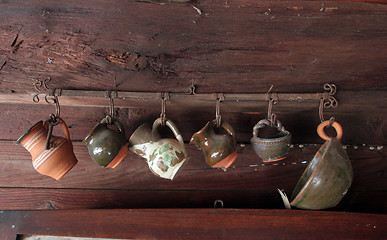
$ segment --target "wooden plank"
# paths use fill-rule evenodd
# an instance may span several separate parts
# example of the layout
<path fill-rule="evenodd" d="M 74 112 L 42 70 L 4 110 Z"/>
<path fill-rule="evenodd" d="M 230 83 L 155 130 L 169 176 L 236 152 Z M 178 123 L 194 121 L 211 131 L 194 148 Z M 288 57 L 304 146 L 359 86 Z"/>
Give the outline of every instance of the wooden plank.
<path fill-rule="evenodd" d="M 0 239 L 9 240 L 16 240 L 17 234 L 17 230 L 20 220 L 20 212 L 14 211 L 2 211 L 1 209 L 0 214 Z"/>
<path fill-rule="evenodd" d="M 343 91 L 333 96 L 339 99 L 338 103 L 339 109 L 333 109 L 340 112 L 351 113 L 355 112 L 365 113 L 386 112 L 383 104 L 387 99 L 387 93 L 384 91 L 364 91 L 360 92 L 354 91 Z M 59 100 L 61 106 L 84 107 L 108 107 L 107 91 L 59 90 L 61 93 Z M 319 105 L 321 97 L 328 97 L 328 93 L 322 91 L 314 93 L 275 93 L 279 108 L 288 109 L 288 111 L 312 109 Z M 265 93 L 223 93 L 222 105 L 228 106 L 233 112 L 238 111 L 246 111 L 254 108 L 267 106 L 268 102 Z M 159 106 L 161 102 L 161 93 L 153 92 L 118 92 L 117 97 L 114 97 L 114 106 L 120 108 L 139 108 Z M 214 105 L 216 98 L 216 93 L 192 94 L 178 92 L 180 93 L 169 93 L 168 106 L 174 109 L 178 109 L 182 107 L 189 109 L 207 108 Z M 6 92 L 0 93 L 0 104 L 7 104 L 38 105 L 32 100 L 38 91 L 15 90 L 12 92 Z M 51 91 L 41 92 L 39 97 L 43 99 Z M 43 100 L 38 103 L 42 105 L 48 105 Z M 328 111 L 332 109 L 324 109 Z"/>
<path fill-rule="evenodd" d="M 88 210 L 66 211 L 61 210 L 53 211 L 34 211 L 20 212 L 20 222 L 17 226 L 19 234 L 33 234 L 63 236 L 138 239 L 183 239 L 187 238 L 200 239 L 298 239 L 330 239 L 334 238 L 345 239 L 376 239 L 383 238 L 387 233 L 385 226 L 387 219 L 387 215 L 331 212 L 282 210 L 202 209 L 145 209 L 141 210 Z"/>
<path fill-rule="evenodd" d="M 22 1 L 0 2 L 0 42 L 0 52 L 7 57 L 1 71 L 1 83 L 3 91 L 20 90 L 33 83 L 35 78 L 53 77 L 52 85 L 58 88 L 141 91 L 187 91 L 192 81 L 196 81 L 199 92 L 265 92 L 272 83 L 280 92 L 314 92 L 328 81 L 337 83 L 343 90 L 384 90 L 387 65 L 385 48 L 387 5 L 351 2 L 335 2 L 323 3 L 316 1 L 248 1 L 240 0 L 230 3 L 222 1 L 195 2 L 199 12 L 189 4 L 153 4 L 141 2 L 126 2 L 116 1 L 112 4 L 104 1 L 68 1 L 64 3 L 34 1 L 29 4 Z"/>
<path fill-rule="evenodd" d="M 70 189 L 25 188 L 0 188 L 0 202 L 2 210 L 23 210 L 66 209 L 93 209 L 142 208 L 213 208 L 216 200 L 222 200 L 225 208 L 285 208 L 277 191 L 266 192 L 262 191 L 227 191 L 223 190 L 213 191 L 186 191 L 182 190 L 178 191 L 140 190 L 124 190 Z M 356 206 L 352 206 L 353 211 L 356 211 Z M 382 212 L 382 207 L 377 210 Z"/>
<path fill-rule="evenodd" d="M 176 190 L 241 190 L 274 191 L 278 188 L 284 189 L 290 194 L 305 168 L 307 163 L 311 160 L 318 149 L 317 145 L 294 146 L 285 161 L 269 164 L 263 164 L 249 145 L 241 149 L 237 159 L 232 166 L 226 172 L 220 169 L 212 169 L 208 167 L 203 158 L 203 153 L 191 145 L 187 145 L 187 150 L 190 158 L 173 181 L 162 179 L 151 173 L 144 159 L 132 153 L 115 169 L 105 169 L 96 164 L 90 159 L 86 147 L 80 143 L 74 143 L 74 150 L 79 162 L 62 180 L 56 181 L 48 177 L 36 173 L 32 166 L 29 153 L 21 147 L 3 140 L 0 145 L 1 153 L 0 187 L 28 187 L 61 188 L 113 189 L 143 189 Z M 349 148 L 347 150 L 354 169 L 354 181 L 351 189 L 357 191 L 387 191 L 385 171 L 387 167 L 386 162 L 386 148 L 371 150 L 365 146 L 357 149 Z"/>
<path fill-rule="evenodd" d="M 222 200 L 224 208 L 263 209 L 284 209 L 284 205 L 280 196 L 276 190 L 266 191 L 223 190 L 209 191 L 189 191 L 181 190 L 177 191 L 159 190 L 131 190 L 65 189 L 31 188 L 0 188 L 0 204 L 2 210 L 36 210 L 59 209 L 90 209 L 147 208 L 212 208 L 216 200 Z M 353 191 L 349 191 L 342 201 L 335 207 L 328 211 L 364 212 L 365 213 L 387 213 L 387 192 Z"/>

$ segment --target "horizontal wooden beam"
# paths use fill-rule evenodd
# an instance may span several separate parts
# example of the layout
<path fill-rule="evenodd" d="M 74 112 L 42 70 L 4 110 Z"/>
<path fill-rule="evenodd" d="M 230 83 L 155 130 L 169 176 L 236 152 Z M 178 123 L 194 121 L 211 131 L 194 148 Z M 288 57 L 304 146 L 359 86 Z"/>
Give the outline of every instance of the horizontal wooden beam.
<path fill-rule="evenodd" d="M 32 188 L 0 188 L 0 202 L 1 210 L 35 210 L 68 209 L 88 209 L 147 208 L 213 208 L 216 200 L 221 200 L 224 208 L 265 209 L 285 209 L 283 202 L 279 194 L 276 190 L 268 191 L 252 190 L 217 190 L 211 191 L 193 190 L 181 190 L 177 191 L 169 190 L 126 190 L 94 189 Z M 387 214 L 387 192 L 371 191 L 354 191 L 350 190 L 339 204 L 329 211 L 363 212 L 366 213 L 382 213 Z"/>
<path fill-rule="evenodd" d="M 275 94 L 253 93 L 222 93 L 223 105 L 231 112 L 251 110 L 267 105 L 268 97 L 273 97 L 278 100 L 276 107 L 289 108 L 293 111 L 318 108 L 321 98 L 328 98 L 329 94 L 326 92 L 319 93 L 279 93 Z M 387 95 L 386 91 L 367 91 L 363 92 L 347 91 L 338 93 L 338 110 L 334 109 L 333 111 L 346 112 L 351 112 L 355 111 L 361 113 L 376 112 L 383 113 L 387 111 L 383 105 L 387 100 Z M 61 90 L 59 96 L 60 106 L 83 107 L 109 107 L 108 91 L 65 90 Z M 158 105 L 161 105 L 161 93 L 155 92 L 129 92 L 121 91 L 114 94 L 114 106 L 121 108 L 140 108 Z M 204 107 L 214 106 L 217 98 L 216 94 L 201 93 L 197 94 L 171 92 L 167 101 L 168 107 L 175 109 L 187 108 L 190 109 Z M 37 93 L 32 91 L 15 91 L 11 92 L 0 92 L 0 104 L 22 104 L 33 105 L 37 103 L 32 100 Z M 44 100 L 44 94 L 41 94 L 39 104 L 48 104 Z M 323 111 L 332 111 L 332 109 L 326 109 Z"/>
<path fill-rule="evenodd" d="M 198 239 L 306 239 L 373 239 L 384 238 L 387 234 L 385 226 L 387 215 L 373 214 L 330 212 L 283 210 L 225 209 L 146 209 L 136 210 L 132 209 L 124 210 L 116 210 L 38 211 L 28 211 L 14 212 L 4 211 L 0 212 L 0 216 L 7 220 L 0 228 L 0 237 L 5 240 L 15 240 L 16 234 L 87 237 L 130 239 L 185 239 L 189 238 Z"/>
<path fill-rule="evenodd" d="M 351 91 L 376 90 L 385 89 L 386 61 L 385 39 L 386 5 L 357 2 L 331 1 L 323 4 L 319 1 L 254 1 L 236 0 L 232 2 L 216 1 L 199 1 L 183 4 L 150 4 L 140 1 L 114 1 L 114 6 L 101 0 L 62 3 L 34 1 L 30 4 L 20 1 L 0 2 L 0 41 L 5 44 L 0 45 L 1 90 L 18 91 L 32 85 L 35 79 L 51 77 L 54 88 L 99 90 L 188 92 L 193 80 L 199 93 L 226 92 L 266 92 L 272 83 L 279 92 L 317 92 L 325 82 L 335 82 L 341 90 Z"/>

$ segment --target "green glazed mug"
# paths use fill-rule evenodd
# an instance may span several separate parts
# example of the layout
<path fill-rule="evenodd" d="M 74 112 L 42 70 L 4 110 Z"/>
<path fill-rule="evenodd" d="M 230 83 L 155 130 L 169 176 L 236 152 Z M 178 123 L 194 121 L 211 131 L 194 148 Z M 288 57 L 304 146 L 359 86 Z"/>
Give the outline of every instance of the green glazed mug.
<path fill-rule="evenodd" d="M 123 125 L 117 120 L 113 119 L 112 118 L 110 122 L 107 116 L 98 124 L 94 127 L 88 135 L 83 141 L 87 146 L 89 153 L 91 157 L 94 162 L 101 166 L 110 168 L 114 168 L 125 158 L 128 153 L 128 146 Z M 116 126 L 117 130 L 111 128 L 110 129 L 108 125 Z"/>

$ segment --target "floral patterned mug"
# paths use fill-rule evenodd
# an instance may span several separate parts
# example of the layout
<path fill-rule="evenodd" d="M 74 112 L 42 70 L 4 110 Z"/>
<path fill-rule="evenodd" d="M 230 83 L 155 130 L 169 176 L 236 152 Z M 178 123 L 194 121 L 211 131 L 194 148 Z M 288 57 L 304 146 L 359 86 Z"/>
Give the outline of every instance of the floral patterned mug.
<path fill-rule="evenodd" d="M 132 145 L 130 151 L 135 153 L 146 159 L 150 170 L 156 175 L 168 179 L 173 180 L 176 174 L 187 158 L 186 152 L 183 139 L 175 124 L 171 120 L 166 120 L 166 126 L 168 126 L 173 133 L 176 139 L 164 138 L 159 137 L 157 128 L 161 125 L 162 121 L 161 118 L 157 118 L 153 124 L 152 130 L 146 125 L 142 125 L 134 132 L 129 141 Z M 148 142 L 138 141 L 139 138 L 141 140 L 149 138 Z M 149 139 L 150 132 L 153 137 Z M 145 138 L 141 135 L 149 136 Z"/>

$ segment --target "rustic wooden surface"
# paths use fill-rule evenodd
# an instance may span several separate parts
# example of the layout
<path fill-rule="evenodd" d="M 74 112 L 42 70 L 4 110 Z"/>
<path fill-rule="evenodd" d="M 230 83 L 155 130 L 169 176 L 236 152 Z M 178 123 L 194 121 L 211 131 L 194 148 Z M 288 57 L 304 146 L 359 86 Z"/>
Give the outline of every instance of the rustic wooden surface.
<path fill-rule="evenodd" d="M 88 155 L 87 148 L 82 143 L 74 142 L 74 149 L 79 162 L 61 181 L 55 181 L 49 177 L 38 174 L 33 168 L 29 154 L 26 150 L 7 141 L 3 141 L 0 145 L 2 172 L 0 176 L 0 203 L 3 209 L 49 209 L 110 208 L 125 207 L 129 208 L 142 207 L 211 207 L 216 199 L 222 199 L 227 207 L 248 208 L 283 208 L 283 204 L 276 189 L 283 189 L 290 195 L 300 176 L 320 145 L 296 145 L 291 150 L 287 159 L 277 163 L 264 164 L 255 154 L 250 145 L 240 149 L 238 157 L 233 166 L 226 171 L 219 169 L 211 169 L 204 161 L 202 152 L 192 146 L 186 145 L 190 159 L 173 181 L 162 179 L 152 174 L 144 160 L 131 152 L 116 169 L 107 169 L 100 167 L 92 161 Z M 387 212 L 387 187 L 385 179 L 386 165 L 385 166 L 386 148 L 370 150 L 368 146 L 355 149 L 349 145 L 347 151 L 352 162 L 354 173 L 354 181 L 349 192 L 337 209 L 343 211 L 374 212 Z"/>
<path fill-rule="evenodd" d="M 80 100 L 66 96 L 60 97 L 62 104 L 61 115 L 69 126 L 79 164 L 59 182 L 34 172 L 28 152 L 12 143 L 35 122 L 46 119 L 55 108 L 44 103 L 32 104 L 33 86 L 35 79 L 51 78 L 48 88 L 153 92 L 188 92 L 191 84 L 195 84 L 197 93 L 265 93 L 274 84 L 273 92 L 288 93 L 309 93 L 322 92 L 323 83 L 335 83 L 338 87 L 339 108 L 324 111 L 326 119 L 333 116 L 344 126 L 343 144 L 348 145 L 347 150 L 354 168 L 354 181 L 349 193 L 334 210 L 386 213 L 386 167 L 387 127 L 386 123 L 387 31 L 387 6 L 384 1 L 323 2 L 319 1 L 129 1 L 62 1 L 28 1 L 0 1 L 0 209 L 48 209 L 174 207 L 211 207 L 215 199 L 223 199 L 226 207 L 245 208 L 283 208 L 276 188 L 282 188 L 290 195 L 302 172 L 322 142 L 315 132 L 319 123 L 317 102 L 288 103 L 280 101 L 273 109 L 285 127 L 291 132 L 294 146 L 287 160 L 276 165 L 263 165 L 249 145 L 252 128 L 257 121 L 266 117 L 267 103 L 223 102 L 221 108 L 222 118 L 235 128 L 238 142 L 245 145 L 233 167 L 226 172 L 209 168 L 204 162 L 202 153 L 191 146 L 187 146 L 191 159 L 173 182 L 163 180 L 151 174 L 143 159 L 131 154 L 114 170 L 100 168 L 92 162 L 81 140 L 106 114 L 107 108 L 96 107 L 109 103 L 107 99 L 84 99 L 83 107 L 73 106 Z M 199 101 L 176 102 L 171 99 L 167 104 L 167 117 L 175 122 L 186 141 L 208 121 L 214 119 L 215 103 Z M 116 117 L 125 125 L 128 136 L 143 122 L 151 122 L 161 114 L 159 98 L 149 102 L 116 100 Z M 54 133 L 60 135 L 57 128 Z"/>
<path fill-rule="evenodd" d="M 0 217 L 4 216 L 10 219 L 7 224 L 0 226 L 0 235 L 5 240 L 16 240 L 16 233 L 62 236 L 133 239 L 334 239 L 380 239 L 385 237 L 387 233 L 385 225 L 387 221 L 387 215 L 332 212 L 300 211 L 293 210 L 213 209 L 160 209 L 126 210 L 119 210 L 37 211 L 26 211 L 14 212 L 4 211 L 0 212 Z M 10 228 L 14 231 L 14 235 L 1 232 Z"/>
<path fill-rule="evenodd" d="M 252 190 L 248 191 L 232 190 L 218 190 L 214 191 L 198 190 L 118 190 L 83 189 L 31 188 L 11 188 L 0 188 L 1 203 L 3 210 L 29 210 L 33 209 L 38 210 L 77 209 L 96 209 L 107 208 L 112 209 L 127 208 L 213 208 L 216 200 L 222 200 L 225 208 L 262 209 L 284 209 L 284 205 L 277 191 L 272 190 L 268 191 Z M 382 191 L 356 191 L 350 190 L 342 201 L 335 207 L 326 211 L 364 212 L 362 213 L 387 213 L 387 194 Z M 291 190 L 286 192 L 290 194 Z"/>
<path fill-rule="evenodd" d="M 327 82 L 334 82 L 343 90 L 386 90 L 385 79 L 387 66 L 385 50 L 386 35 L 387 5 L 353 2 L 287 1 L 264 1 L 254 2 L 241 0 L 236 1 L 198 1 L 194 3 L 174 4 L 155 4 L 143 2 L 68 1 L 64 3 L 35 1 L 31 2 L 17 1 L 0 3 L 0 50 L 2 54 L 1 83 L 3 91 L 20 90 L 33 83 L 35 78 L 51 77 L 56 88 L 144 91 L 186 91 L 195 79 L 199 92 L 265 92 L 272 83 L 280 92 L 314 92 Z"/>

